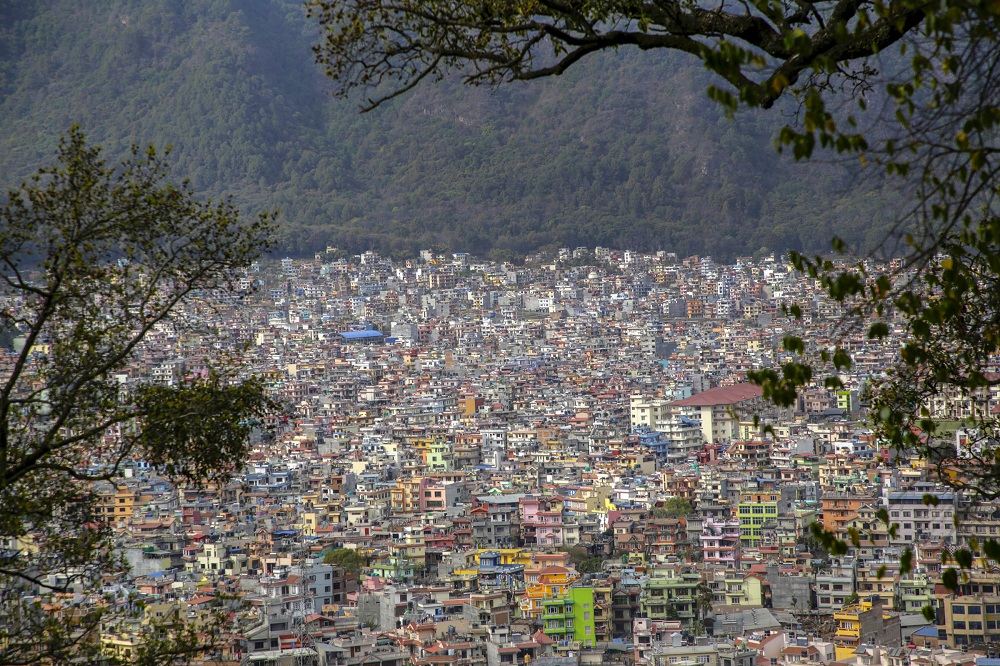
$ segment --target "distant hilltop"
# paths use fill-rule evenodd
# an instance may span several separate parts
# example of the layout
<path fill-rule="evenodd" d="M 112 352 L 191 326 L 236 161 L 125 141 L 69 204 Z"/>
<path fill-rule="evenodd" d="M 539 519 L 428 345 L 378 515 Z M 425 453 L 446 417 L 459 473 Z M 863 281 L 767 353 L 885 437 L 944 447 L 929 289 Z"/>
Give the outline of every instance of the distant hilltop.
<path fill-rule="evenodd" d="M 284 223 L 278 251 L 300 257 L 330 245 L 356 252 L 371 249 L 398 256 L 433 246 L 507 259 L 561 246 L 602 245 L 647 251 L 664 250 L 729 258 L 761 251 L 826 250 L 834 235 L 863 250 L 880 240 L 899 198 L 869 173 L 855 174 L 856 165 L 803 164 L 776 153 L 771 140 L 790 113 L 742 114 L 731 122 L 704 94 L 710 79 L 699 65 L 676 54 L 624 52 L 586 59 L 561 78 L 491 91 L 444 83 L 424 87 L 369 114 L 359 114 L 360 100 L 333 100 L 309 49 L 319 35 L 297 0 L 229 2 L 138 3 L 114 0 L 93 5 L 56 0 L 44 3 L 10 3 L 0 33 L 0 185 L 12 186 L 50 159 L 59 136 L 75 121 L 114 158 L 134 142 L 173 147 L 171 161 L 178 177 L 188 177 L 199 192 L 215 197 L 230 195 L 249 212 L 278 208 Z"/>

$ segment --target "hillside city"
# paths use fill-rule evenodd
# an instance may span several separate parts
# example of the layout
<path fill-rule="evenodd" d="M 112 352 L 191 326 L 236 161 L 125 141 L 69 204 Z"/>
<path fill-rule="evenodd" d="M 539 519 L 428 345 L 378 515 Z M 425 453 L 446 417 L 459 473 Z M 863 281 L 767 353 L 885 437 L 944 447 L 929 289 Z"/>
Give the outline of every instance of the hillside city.
<path fill-rule="evenodd" d="M 1000 534 L 1000 505 L 940 483 L 932 462 L 888 448 L 866 427 L 867 387 L 897 360 L 904 321 L 887 312 L 890 336 L 876 341 L 847 325 L 843 306 L 824 297 L 822 287 L 774 255 L 719 265 L 710 259 L 595 248 L 569 248 L 516 265 L 427 250 L 409 261 L 329 250 L 309 259 L 262 260 L 241 276 L 237 293 L 201 293 L 145 339 L 120 383 L 173 385 L 204 370 L 219 355 L 238 355 L 245 373 L 261 376 L 284 409 L 254 435 L 251 457 L 230 483 L 199 488 L 176 483 L 141 459 L 127 461 L 115 483 L 101 483 L 99 520 L 110 526 L 132 572 L 100 590 L 47 595 L 42 585 L 28 591 L 59 617 L 93 604 L 140 609 L 111 616 L 94 639 L 107 654 L 127 659 L 139 653 L 147 623 L 167 616 L 199 620 L 222 598 L 239 598 L 222 651 L 199 655 L 200 662 L 266 666 L 468 666 L 621 664 L 631 666 L 997 666 L 990 645 L 1000 641 L 1000 571 L 973 562 L 954 594 L 941 583 L 951 550 Z M 794 357 L 781 346 L 786 335 L 801 336 L 810 352 L 842 345 L 855 361 L 839 374 L 844 388 L 824 389 L 821 376 L 789 409 L 767 403 L 747 372 L 777 366 Z M 974 396 L 943 393 L 925 408 L 965 447 L 961 420 L 976 409 L 1000 409 L 1000 388 Z M 813 522 L 847 541 L 847 554 L 830 555 L 812 534 Z M 26 341 L 15 337 L 12 349 L 0 349 L 0 375 L 7 374 Z M 33 547 L 28 537 L 0 543 L 7 553 Z M 912 571 L 900 565 L 906 548 L 914 550 Z M 784 314 L 793 303 L 803 310 L 798 320 Z M 94 471 L 111 463 L 94 455 Z"/>

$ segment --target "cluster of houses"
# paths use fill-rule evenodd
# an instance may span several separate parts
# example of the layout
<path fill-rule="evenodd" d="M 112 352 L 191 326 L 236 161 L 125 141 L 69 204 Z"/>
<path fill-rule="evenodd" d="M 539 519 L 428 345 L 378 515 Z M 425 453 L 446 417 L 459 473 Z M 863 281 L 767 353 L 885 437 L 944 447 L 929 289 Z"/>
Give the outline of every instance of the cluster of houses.
<path fill-rule="evenodd" d="M 516 266 L 432 253 L 399 263 L 368 252 L 350 259 L 330 253 L 257 265 L 243 279 L 244 294 L 203 294 L 183 307 L 178 320 L 221 331 L 215 341 L 172 322 L 156 327 L 120 381 L 177 384 L 225 349 L 237 350 L 286 410 L 254 436 L 252 454 L 230 483 L 196 488 L 173 482 L 140 459 L 128 462 L 113 483 L 98 483 L 98 519 L 111 527 L 131 574 L 96 591 L 80 587 L 53 598 L 32 590 L 55 613 L 70 615 L 82 604 L 106 604 L 129 612 L 110 613 L 97 639 L 109 656 L 136 658 L 152 623 L 171 617 L 198 623 L 221 608 L 228 613 L 224 638 L 196 657 L 203 663 L 314 666 L 477 666 L 617 663 L 638 666 L 912 666 L 989 666 L 1000 637 L 1000 573 L 984 559 L 967 566 L 956 591 L 943 584 L 956 550 L 1000 536 L 1000 505 L 945 484 L 932 462 L 885 447 L 864 425 L 867 383 L 893 362 L 902 326 L 894 321 L 887 340 L 840 339 L 857 359 L 838 390 L 810 387 L 792 408 L 776 408 L 745 377 L 749 369 L 777 366 L 787 358 L 780 341 L 793 333 L 820 347 L 834 339 L 830 324 L 843 313 L 816 285 L 772 257 L 723 266 L 704 258 L 578 248 Z M 927 407 L 934 418 L 957 420 L 970 409 L 968 395 L 946 394 Z M 832 555 L 817 536 L 819 526 L 848 546 Z M 792 322 L 780 314 L 788 302 L 803 305 L 804 318 Z M 1000 405 L 988 388 L 971 403 L 980 410 Z M 30 541 L 6 540 L 5 549 L 30 548 Z M 0 369 L 19 351 L 16 338 Z M 968 435 L 955 427 L 956 447 Z"/>

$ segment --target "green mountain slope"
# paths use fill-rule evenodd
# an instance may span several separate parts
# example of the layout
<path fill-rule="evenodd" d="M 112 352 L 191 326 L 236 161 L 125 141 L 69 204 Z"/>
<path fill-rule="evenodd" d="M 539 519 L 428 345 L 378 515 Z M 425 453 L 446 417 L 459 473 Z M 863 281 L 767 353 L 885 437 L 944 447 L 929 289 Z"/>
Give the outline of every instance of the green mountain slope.
<path fill-rule="evenodd" d="M 358 114 L 358 101 L 334 100 L 310 53 L 316 34 L 296 0 L 106 0 L 94 2 L 0 0 L 0 181 L 11 186 L 51 157 L 59 134 L 75 121 L 113 156 L 122 155 L 131 142 L 173 145 L 172 164 L 200 191 L 212 196 L 230 195 L 248 210 L 280 207 L 284 226 L 281 252 L 305 253 L 331 244 L 355 251 L 370 248 L 405 253 L 432 245 L 478 252 L 525 253 L 548 245 L 596 245 L 712 254 L 723 258 L 767 248 L 827 249 L 830 235 L 838 235 L 862 248 L 871 246 L 886 227 L 896 196 L 870 183 L 860 186 L 857 171 L 835 164 L 796 164 L 774 152 L 771 139 L 787 117 L 780 112 L 742 114 L 730 122 L 704 95 L 710 79 L 697 64 L 676 54 L 621 51 L 588 59 L 559 79 L 486 91 L 448 82 L 424 87 L 369 114 Z"/>

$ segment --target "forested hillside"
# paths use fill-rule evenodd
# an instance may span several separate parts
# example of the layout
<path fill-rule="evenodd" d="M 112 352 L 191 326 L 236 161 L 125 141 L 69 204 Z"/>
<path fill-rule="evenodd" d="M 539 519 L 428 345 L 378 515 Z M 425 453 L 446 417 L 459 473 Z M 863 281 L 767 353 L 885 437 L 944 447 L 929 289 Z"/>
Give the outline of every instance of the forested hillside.
<path fill-rule="evenodd" d="M 467 88 L 451 82 L 425 86 L 371 113 L 358 114 L 360 100 L 334 100 L 310 53 L 317 34 L 297 0 L 105 0 L 90 2 L 0 0 L 0 181 L 10 187 L 51 157 L 59 135 L 75 122 L 117 157 L 134 141 L 173 146 L 172 164 L 201 192 L 212 196 L 231 195 L 248 210 L 279 207 L 284 227 L 281 252 L 305 253 L 324 246 L 404 252 L 433 245 L 476 252 L 521 253 L 552 245 L 593 245 L 712 254 L 722 258 L 768 249 L 827 249 L 830 235 L 838 235 L 863 249 L 879 239 L 897 203 L 893 194 L 855 164 L 798 164 L 774 151 L 771 140 L 791 110 L 743 114 L 730 122 L 704 95 L 710 79 L 697 64 L 674 54 L 626 51 L 587 58 L 561 78 L 492 90 Z"/>

